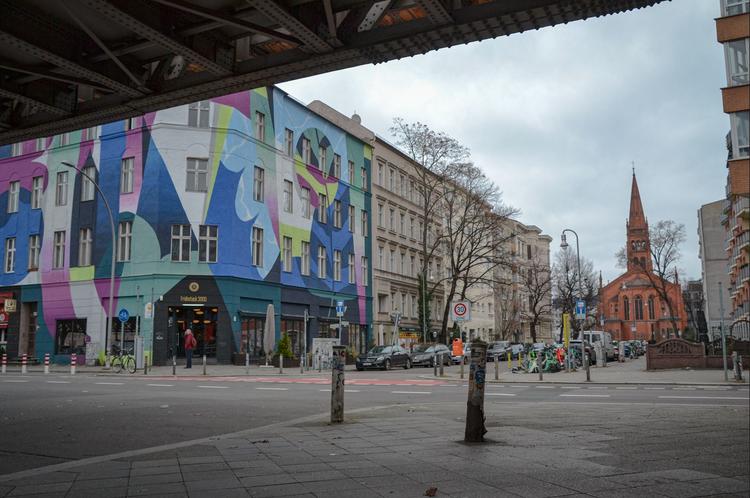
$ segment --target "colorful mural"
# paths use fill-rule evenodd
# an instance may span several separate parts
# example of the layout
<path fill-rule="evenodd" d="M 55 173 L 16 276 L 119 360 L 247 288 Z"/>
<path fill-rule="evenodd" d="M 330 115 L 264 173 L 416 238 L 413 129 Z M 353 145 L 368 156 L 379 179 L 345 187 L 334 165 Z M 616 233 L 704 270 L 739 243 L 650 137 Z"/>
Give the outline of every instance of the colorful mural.
<path fill-rule="evenodd" d="M 307 340 L 332 333 L 328 324 L 336 301 L 345 301 L 352 330 L 342 333 L 342 341 L 360 350 L 367 345 L 371 312 L 369 228 L 370 196 L 368 186 L 372 148 L 298 103 L 276 87 L 252 90 L 67 134 L 0 148 L 0 243 L 4 244 L 0 292 L 14 292 L 19 310 L 11 315 L 6 338 L 9 353 L 39 356 L 47 352 L 63 357 L 74 350 L 85 351 L 88 362 L 94 361 L 104 348 L 110 267 L 112 260 L 112 234 L 103 196 L 116 217 L 116 264 L 115 309 L 127 308 L 135 323 L 115 324 L 114 341 L 123 327 L 125 342 L 139 332 L 156 362 L 165 361 L 171 351 L 179 350 L 178 334 L 188 326 L 199 327 L 219 361 L 227 362 L 252 346 L 243 324 L 250 318 L 264 318 L 269 304 L 274 305 L 276 334 L 304 311 L 311 317 Z M 101 188 L 102 198 L 79 171 L 89 172 Z M 152 319 L 143 311 L 147 302 L 156 303 Z M 212 289 L 208 296 L 195 289 Z"/>

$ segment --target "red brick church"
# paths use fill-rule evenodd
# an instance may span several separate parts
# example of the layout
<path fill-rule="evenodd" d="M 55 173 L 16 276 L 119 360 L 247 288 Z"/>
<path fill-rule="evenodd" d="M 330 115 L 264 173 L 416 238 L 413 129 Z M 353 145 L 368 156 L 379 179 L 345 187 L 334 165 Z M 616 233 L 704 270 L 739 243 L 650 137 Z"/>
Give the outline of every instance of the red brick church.
<path fill-rule="evenodd" d="M 675 336 L 672 322 L 669 316 L 669 306 L 662 300 L 646 274 L 647 271 L 655 282 L 660 281 L 658 276 L 654 273 L 650 247 L 649 227 L 643 209 L 635 174 L 633 171 L 629 218 L 626 224 L 627 236 L 626 252 L 627 256 L 627 271 L 600 290 L 600 301 L 604 330 L 610 332 L 614 340 L 625 340 L 640 339 L 657 341 Z M 675 275 L 674 281 L 667 281 L 665 287 L 675 315 L 678 329 L 683 332 L 688 322 L 680 286 Z"/>

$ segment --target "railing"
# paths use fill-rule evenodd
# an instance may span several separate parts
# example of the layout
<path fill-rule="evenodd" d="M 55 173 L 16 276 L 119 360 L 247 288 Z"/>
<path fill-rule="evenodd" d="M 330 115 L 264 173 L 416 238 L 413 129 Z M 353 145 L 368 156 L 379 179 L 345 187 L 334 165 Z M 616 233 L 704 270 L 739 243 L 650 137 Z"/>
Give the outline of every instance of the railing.
<path fill-rule="evenodd" d="M 735 238 L 735 242 L 734 249 L 739 255 L 739 250 L 745 245 L 750 244 L 750 231 L 746 230 Z"/>
<path fill-rule="evenodd" d="M 740 287 L 744 281 L 750 279 L 750 266 L 746 264 L 742 266 L 741 266 L 738 273 L 737 286 Z"/>
<path fill-rule="evenodd" d="M 750 210 L 750 197 L 739 197 L 733 204 L 733 211 L 736 215 L 740 215 L 741 212 L 745 210 Z"/>

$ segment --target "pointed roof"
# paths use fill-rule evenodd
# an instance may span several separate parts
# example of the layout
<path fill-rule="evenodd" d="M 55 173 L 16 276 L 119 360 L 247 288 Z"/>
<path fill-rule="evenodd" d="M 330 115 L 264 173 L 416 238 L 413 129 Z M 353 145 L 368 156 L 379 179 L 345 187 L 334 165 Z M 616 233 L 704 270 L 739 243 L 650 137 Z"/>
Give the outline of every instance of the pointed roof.
<path fill-rule="evenodd" d="M 633 172 L 631 190 L 630 209 L 628 221 L 629 228 L 645 227 L 646 223 L 646 220 L 643 209 L 637 182 L 634 170 Z"/>

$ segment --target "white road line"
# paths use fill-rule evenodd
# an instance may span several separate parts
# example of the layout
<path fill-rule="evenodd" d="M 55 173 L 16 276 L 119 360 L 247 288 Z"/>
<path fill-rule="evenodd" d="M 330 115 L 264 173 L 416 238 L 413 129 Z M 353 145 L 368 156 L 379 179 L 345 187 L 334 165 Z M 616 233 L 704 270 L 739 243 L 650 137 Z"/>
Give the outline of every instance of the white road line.
<path fill-rule="evenodd" d="M 345 393 L 358 393 L 362 391 L 359 390 L 353 390 L 345 389 Z"/>
<path fill-rule="evenodd" d="M 229 387 L 227 386 L 203 385 L 199 385 L 196 387 L 200 388 L 219 389 L 226 389 Z"/>
<path fill-rule="evenodd" d="M 97 382 L 94 384 L 101 385 L 123 385 L 123 383 L 105 382 Z"/>
<path fill-rule="evenodd" d="M 281 391 L 286 391 L 290 390 L 288 388 L 270 387 L 257 387 L 256 390 L 262 390 Z"/>
<path fill-rule="evenodd" d="M 562 386 L 561 389 L 579 389 L 582 387 L 578 386 Z"/>
<path fill-rule="evenodd" d="M 514 393 L 502 393 L 486 392 L 485 395 L 488 396 L 516 396 L 516 394 Z"/>
<path fill-rule="evenodd" d="M 156 387 L 172 387 L 175 385 L 171 384 L 147 384 L 147 386 Z"/>
<path fill-rule="evenodd" d="M 23 383 L 30 382 L 27 380 L 3 380 L 3 382 L 8 383 Z"/>
<path fill-rule="evenodd" d="M 690 391 L 694 391 L 697 389 L 693 388 L 675 387 L 673 387 L 672 390 Z"/>
<path fill-rule="evenodd" d="M 563 397 L 610 397 L 610 395 L 606 394 L 561 394 L 558 396 Z"/>
<path fill-rule="evenodd" d="M 453 384 L 442 384 L 438 385 L 438 387 L 455 387 L 455 385 Z"/>
<path fill-rule="evenodd" d="M 592 387 L 587 387 L 587 389 L 598 390 L 606 390 L 610 388 L 606 386 L 590 386 Z"/>
<path fill-rule="evenodd" d="M 46 383 L 55 384 L 68 384 L 71 382 L 67 381 L 58 381 L 48 380 L 50 381 L 46 381 Z"/>
<path fill-rule="evenodd" d="M 525 388 L 528 386 L 518 385 L 512 385 L 508 387 L 515 388 Z"/>
<path fill-rule="evenodd" d="M 663 387 L 646 387 L 643 389 L 648 390 L 665 390 L 665 388 Z"/>
<path fill-rule="evenodd" d="M 392 394 L 431 394 L 431 392 L 427 391 L 391 391 Z"/>
<path fill-rule="evenodd" d="M 669 399 L 705 399 L 728 400 L 750 400 L 750 398 L 746 397 L 729 397 L 707 396 L 658 396 L 658 398 Z"/>
<path fill-rule="evenodd" d="M 539 385 L 534 387 L 544 389 L 555 389 L 555 386 L 543 386 Z"/>
<path fill-rule="evenodd" d="M 638 388 L 636 387 L 615 387 L 616 390 L 635 390 Z"/>

